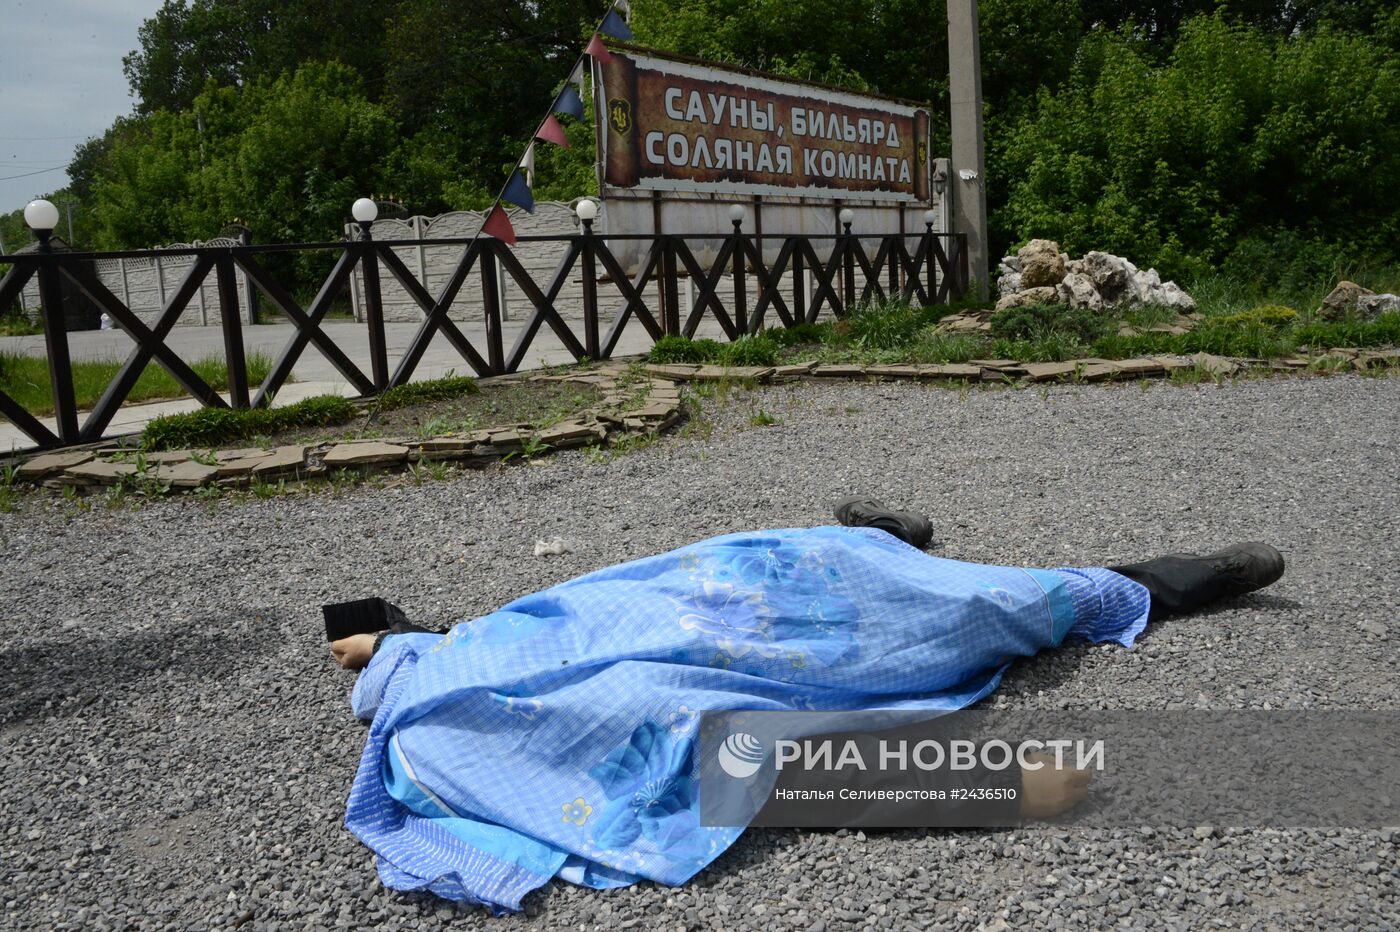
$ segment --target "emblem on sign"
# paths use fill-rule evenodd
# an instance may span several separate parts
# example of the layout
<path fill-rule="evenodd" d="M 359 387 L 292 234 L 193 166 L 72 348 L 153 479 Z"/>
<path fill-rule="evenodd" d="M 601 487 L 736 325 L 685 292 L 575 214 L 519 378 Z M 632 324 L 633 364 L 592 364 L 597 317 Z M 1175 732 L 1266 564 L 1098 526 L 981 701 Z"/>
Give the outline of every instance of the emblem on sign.
<path fill-rule="evenodd" d="M 629 101 L 619 98 L 611 98 L 608 105 L 609 122 L 612 129 L 619 134 L 627 133 L 632 126 L 631 105 Z"/>

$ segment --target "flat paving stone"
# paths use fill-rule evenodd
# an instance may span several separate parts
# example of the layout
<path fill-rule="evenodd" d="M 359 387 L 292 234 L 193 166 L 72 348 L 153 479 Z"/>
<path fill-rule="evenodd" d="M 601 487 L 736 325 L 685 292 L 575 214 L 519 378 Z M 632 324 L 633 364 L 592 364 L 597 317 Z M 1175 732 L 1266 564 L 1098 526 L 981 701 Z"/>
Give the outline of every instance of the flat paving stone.
<path fill-rule="evenodd" d="M 91 451 L 73 451 L 44 454 L 32 458 L 18 468 L 17 475 L 22 478 L 30 480 L 38 480 L 51 474 L 91 461 L 95 457 Z"/>
<path fill-rule="evenodd" d="M 866 374 L 865 367 L 857 365 L 828 364 L 815 366 L 810 372 L 811 375 L 820 378 L 863 378 Z"/>
<path fill-rule="evenodd" d="M 301 470 L 305 468 L 305 447 L 301 445 L 289 445 L 280 447 L 254 465 L 251 471 L 253 476 L 260 478 L 264 477 L 281 475 Z"/>
<path fill-rule="evenodd" d="M 65 477 L 104 484 L 114 484 L 123 478 L 134 475 L 137 471 L 136 466 L 130 463 L 117 463 L 98 461 L 91 461 L 67 468 L 64 472 Z"/>
<path fill-rule="evenodd" d="M 919 366 L 922 377 L 929 378 L 974 379 L 980 377 L 982 370 L 979 366 L 968 364 L 939 364 L 933 365 Z"/>
<path fill-rule="evenodd" d="M 341 468 L 377 464 L 390 464 L 404 461 L 408 455 L 408 448 L 402 445 L 375 441 L 337 444 L 322 456 L 322 464 L 328 468 Z"/>
<path fill-rule="evenodd" d="M 203 464 L 190 460 L 181 463 L 159 467 L 156 475 L 158 479 L 170 482 L 174 488 L 194 488 L 214 481 L 219 475 L 219 466 Z"/>
<path fill-rule="evenodd" d="M 1078 363 L 1071 361 L 1062 362 L 1028 363 L 1021 367 L 1024 371 L 1027 378 L 1037 382 L 1061 378 L 1073 375 L 1079 367 Z"/>

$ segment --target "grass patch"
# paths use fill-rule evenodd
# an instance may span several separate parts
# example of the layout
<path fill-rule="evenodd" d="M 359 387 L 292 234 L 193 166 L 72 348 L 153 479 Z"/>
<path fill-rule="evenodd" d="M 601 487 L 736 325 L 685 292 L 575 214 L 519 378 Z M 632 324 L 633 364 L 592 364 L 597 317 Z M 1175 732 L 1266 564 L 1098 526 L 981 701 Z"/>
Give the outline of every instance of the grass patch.
<path fill-rule="evenodd" d="M 142 448 L 153 451 L 195 448 L 212 448 L 296 428 L 340 424 L 351 420 L 358 415 L 358 408 L 347 399 L 337 396 L 326 395 L 312 397 L 283 407 L 242 409 L 222 408 L 204 408 L 191 412 L 159 417 L 148 423 L 142 435 Z"/>
<path fill-rule="evenodd" d="M 0 352 L 0 388 L 28 411 L 36 415 L 51 414 L 54 409 L 49 369 L 46 357 Z M 72 365 L 75 399 L 80 410 L 93 407 L 123 364 L 116 360 L 75 361 Z M 127 403 L 185 397 L 189 393 L 163 368 L 152 360 L 144 369 L 127 398 Z M 216 391 L 228 389 L 228 370 L 222 357 L 209 356 L 190 363 L 190 367 Z M 249 386 L 261 383 L 272 369 L 272 360 L 264 354 L 253 352 L 246 356 L 246 369 Z"/>
<path fill-rule="evenodd" d="M 469 395 L 479 394 L 480 388 L 476 380 L 470 377 L 449 376 L 442 378 L 409 383 L 389 389 L 380 398 L 378 404 L 379 410 L 387 411 L 412 405 Z"/>
<path fill-rule="evenodd" d="M 0 314 L 0 336 L 24 336 L 42 334 L 43 330 L 42 324 L 31 320 L 25 315 L 21 313 Z"/>

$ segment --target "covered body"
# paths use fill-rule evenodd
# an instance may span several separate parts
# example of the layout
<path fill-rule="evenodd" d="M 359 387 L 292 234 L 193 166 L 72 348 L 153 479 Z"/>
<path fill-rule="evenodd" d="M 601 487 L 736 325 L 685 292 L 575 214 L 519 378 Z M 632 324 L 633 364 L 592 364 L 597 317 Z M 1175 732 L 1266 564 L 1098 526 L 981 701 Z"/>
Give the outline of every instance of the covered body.
<path fill-rule="evenodd" d="M 729 846 L 742 830 L 699 825 L 693 749 L 699 711 L 716 709 L 831 710 L 963 708 L 993 690 L 1009 662 L 1074 637 L 1130 644 L 1146 624 L 1148 597 L 1144 588 L 1108 570 L 1024 570 L 937 559 L 874 529 L 826 527 L 729 535 L 595 572 L 522 599 L 441 635 L 409 634 L 389 637 L 355 686 L 354 711 L 373 722 L 349 802 L 346 826 L 378 854 L 381 878 L 392 889 L 426 889 L 448 898 L 518 910 L 521 897 L 554 876 L 600 888 L 646 880 L 682 884 Z"/>

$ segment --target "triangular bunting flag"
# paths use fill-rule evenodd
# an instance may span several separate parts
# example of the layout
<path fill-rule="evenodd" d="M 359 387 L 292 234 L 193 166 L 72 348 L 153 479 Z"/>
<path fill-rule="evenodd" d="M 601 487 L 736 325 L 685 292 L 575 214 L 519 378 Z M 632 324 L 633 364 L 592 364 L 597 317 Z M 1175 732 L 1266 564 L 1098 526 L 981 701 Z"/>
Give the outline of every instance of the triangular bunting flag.
<path fill-rule="evenodd" d="M 524 170 L 526 177 L 526 182 L 532 189 L 533 185 L 534 163 L 534 143 L 528 145 L 524 155 L 521 160 L 518 167 Z"/>
<path fill-rule="evenodd" d="M 569 148 L 569 143 L 563 127 L 551 112 L 545 119 L 535 133 L 535 138 L 551 142 L 564 148 Z"/>
<path fill-rule="evenodd" d="M 602 33 L 624 41 L 632 39 L 633 35 L 625 21 L 614 10 L 610 10 L 603 20 L 599 28 Z"/>
<path fill-rule="evenodd" d="M 582 101 L 579 95 L 572 85 L 566 84 L 556 98 L 552 110 L 556 113 L 564 113 L 572 116 L 577 119 L 582 119 L 584 115 L 584 109 Z"/>
<path fill-rule="evenodd" d="M 530 213 L 534 213 L 534 198 L 524 175 L 518 170 L 513 172 L 503 191 L 502 198 L 524 209 Z"/>
<path fill-rule="evenodd" d="M 516 234 L 505 211 L 498 202 L 493 208 L 483 224 L 480 231 L 512 246 L 516 245 Z"/>
<path fill-rule="evenodd" d="M 596 32 L 585 49 L 585 53 L 591 57 L 596 61 L 603 64 L 611 62 L 613 56 L 607 49 L 599 35 Z"/>

